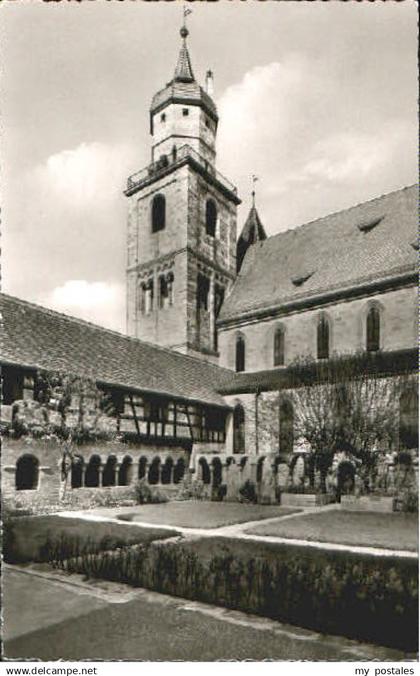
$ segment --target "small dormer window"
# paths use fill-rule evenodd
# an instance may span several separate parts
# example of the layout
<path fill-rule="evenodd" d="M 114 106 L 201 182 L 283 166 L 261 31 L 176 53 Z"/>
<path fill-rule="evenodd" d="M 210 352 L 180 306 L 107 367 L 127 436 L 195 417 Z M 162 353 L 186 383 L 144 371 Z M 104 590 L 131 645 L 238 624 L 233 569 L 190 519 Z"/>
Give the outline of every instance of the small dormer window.
<path fill-rule="evenodd" d="M 366 233 L 370 231 L 374 228 L 383 220 L 384 216 L 382 215 L 374 218 L 368 219 L 358 223 L 357 227 L 361 232 Z"/>
<path fill-rule="evenodd" d="M 161 122 L 164 123 L 166 120 L 166 114 L 164 113 L 162 113 L 160 117 Z"/>
<path fill-rule="evenodd" d="M 183 108 L 182 112 L 183 116 L 188 116 L 189 114 L 189 109 L 187 108 Z"/>
<path fill-rule="evenodd" d="M 208 118 L 206 118 L 205 121 L 205 125 L 207 128 L 211 128 L 210 122 Z"/>

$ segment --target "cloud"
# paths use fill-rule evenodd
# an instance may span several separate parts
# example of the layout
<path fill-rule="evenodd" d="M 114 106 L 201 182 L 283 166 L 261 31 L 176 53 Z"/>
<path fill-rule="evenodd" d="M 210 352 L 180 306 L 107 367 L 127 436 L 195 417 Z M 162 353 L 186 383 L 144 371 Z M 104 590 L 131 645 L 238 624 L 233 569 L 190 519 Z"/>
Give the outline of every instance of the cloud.
<path fill-rule="evenodd" d="M 417 176 L 416 139 L 417 124 L 408 104 L 396 114 L 394 106 L 389 105 L 390 93 L 387 88 L 371 87 L 371 81 L 358 72 L 344 76 L 339 68 L 326 69 L 324 59 L 311 59 L 303 53 L 288 53 L 282 60 L 254 68 L 247 72 L 239 82 L 228 87 L 218 103 L 221 118 L 218 145 L 222 172 L 231 178 L 235 176 L 239 192 L 245 203 L 239 209 L 238 230 L 242 228 L 250 202 L 251 174 L 257 174 L 260 179 L 257 185 L 257 205 L 269 235 L 414 182 Z"/>
<path fill-rule="evenodd" d="M 121 332 L 125 331 L 124 319 L 125 299 L 125 290 L 123 284 L 112 284 L 100 281 L 92 282 L 85 280 L 68 280 L 63 285 L 56 287 L 49 293 L 39 299 L 41 304 L 63 313 L 72 315 L 107 327 Z"/>
<path fill-rule="evenodd" d="M 47 296 L 60 307 L 64 293 L 77 292 L 76 287 L 66 287 L 68 280 L 81 279 L 92 285 L 88 292 L 100 293 L 100 287 L 93 286 L 96 280 L 107 280 L 110 284 L 123 283 L 125 265 L 126 199 L 123 194 L 124 179 L 136 166 L 135 150 L 123 144 L 109 144 L 90 142 L 54 154 L 19 177 L 20 194 L 26 197 L 19 200 L 6 190 L 4 215 L 8 226 L 4 233 L 3 250 L 4 290 L 34 301 Z M 92 321 L 102 321 L 100 314 L 92 304 Z M 6 186 L 15 191 L 17 182 L 10 176 Z M 120 308 L 120 326 L 124 321 L 124 303 Z M 105 311 L 102 322 L 108 325 L 108 316 Z M 63 289 L 53 294 L 52 289 Z"/>
<path fill-rule="evenodd" d="M 109 203 L 122 189 L 124 177 L 127 173 L 132 153 L 130 149 L 124 145 L 112 146 L 96 142 L 91 143 L 83 143 L 72 149 L 67 149 L 52 155 L 41 165 L 36 167 L 30 177 L 38 183 L 42 193 L 47 189 L 50 198 L 57 199 L 74 207 L 94 204 L 98 206 Z"/>

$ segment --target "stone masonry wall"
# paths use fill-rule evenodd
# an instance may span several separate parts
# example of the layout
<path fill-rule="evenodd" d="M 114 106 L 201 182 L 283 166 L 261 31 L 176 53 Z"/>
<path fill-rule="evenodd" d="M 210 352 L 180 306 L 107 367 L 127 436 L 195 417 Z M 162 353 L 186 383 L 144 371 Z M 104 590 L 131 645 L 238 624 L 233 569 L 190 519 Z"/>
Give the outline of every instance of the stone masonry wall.
<path fill-rule="evenodd" d="M 417 290 L 414 286 L 321 306 L 319 308 L 290 313 L 275 319 L 249 321 L 235 327 L 219 330 L 220 365 L 235 369 L 235 343 L 238 330 L 246 339 L 246 371 L 255 371 L 273 368 L 273 341 L 276 327 L 281 326 L 285 329 L 285 365 L 302 356 L 314 356 L 316 352 L 316 329 L 318 317 L 321 311 L 326 314 L 330 321 L 330 353 L 335 352 L 341 354 L 365 349 L 366 341 L 366 314 L 372 302 L 378 303 L 381 310 L 381 350 L 396 350 L 414 347 L 417 343 Z"/>
<path fill-rule="evenodd" d="M 138 479 L 139 460 L 144 457 L 147 461 L 146 473 L 154 458 L 160 458 L 162 467 L 167 458 L 172 458 L 174 465 L 181 457 L 185 462 L 185 467 L 187 472 L 189 459 L 184 449 L 176 447 L 171 448 L 149 445 L 136 447 L 116 442 L 104 442 L 80 445 L 74 448 L 74 453 L 82 457 L 86 466 L 92 455 L 100 455 L 102 468 L 111 454 L 117 458 L 117 471 L 124 458 L 128 456 L 132 458 L 132 479 L 129 485 L 92 488 L 87 487 L 71 488 L 71 473 L 69 472 L 66 482 L 63 480 L 62 471 L 63 447 L 53 440 L 37 440 L 30 437 L 23 437 L 19 439 L 2 439 L 2 500 L 4 505 L 13 510 L 22 510 L 40 513 L 65 509 L 84 508 L 112 504 L 121 504 L 128 500 L 134 501 L 135 495 L 135 485 Z M 34 455 L 39 461 L 39 477 L 37 489 L 32 490 L 16 490 L 15 483 L 16 461 L 25 454 Z M 164 486 L 170 490 L 173 486 Z"/>

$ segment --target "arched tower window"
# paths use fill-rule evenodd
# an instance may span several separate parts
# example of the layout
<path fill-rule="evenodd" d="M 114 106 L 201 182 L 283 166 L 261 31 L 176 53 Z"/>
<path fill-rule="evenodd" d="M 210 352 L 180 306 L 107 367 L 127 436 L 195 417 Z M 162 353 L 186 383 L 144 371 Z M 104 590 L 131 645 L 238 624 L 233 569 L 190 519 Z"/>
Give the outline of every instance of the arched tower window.
<path fill-rule="evenodd" d="M 285 361 L 285 332 L 282 327 L 278 327 L 275 331 L 274 338 L 274 366 L 280 366 L 284 365 Z"/>
<path fill-rule="evenodd" d="M 238 336 L 236 340 L 236 345 L 235 364 L 236 372 L 241 372 L 245 370 L 245 341 L 242 336 Z"/>
<path fill-rule="evenodd" d="M 39 460 L 34 456 L 29 454 L 25 454 L 18 459 L 16 464 L 15 485 L 17 490 L 35 490 L 38 488 L 39 470 Z"/>
<path fill-rule="evenodd" d="M 279 447 L 280 453 L 287 455 L 291 454 L 293 452 L 294 432 L 294 414 L 293 405 L 289 399 L 281 398 L 279 404 Z"/>
<path fill-rule="evenodd" d="M 317 359 L 325 359 L 329 358 L 330 348 L 330 331 L 328 319 L 323 315 L 321 315 L 318 320 L 317 329 Z"/>
<path fill-rule="evenodd" d="M 380 311 L 378 307 L 372 306 L 369 310 L 367 314 L 366 321 L 366 350 L 369 352 L 377 352 L 380 348 Z"/>
<path fill-rule="evenodd" d="M 245 413 L 242 404 L 237 404 L 234 409 L 233 416 L 233 453 L 245 453 Z"/>
<path fill-rule="evenodd" d="M 399 404 L 399 436 L 400 448 L 412 449 L 418 447 L 418 394 L 415 387 L 410 387 L 401 394 Z"/>
<path fill-rule="evenodd" d="M 164 229 L 166 224 L 166 201 L 164 195 L 158 194 L 153 198 L 152 205 L 152 233 L 160 231 Z"/>
<path fill-rule="evenodd" d="M 210 237 L 215 237 L 216 233 L 217 217 L 217 207 L 215 201 L 212 199 L 208 199 L 206 202 L 206 232 Z"/>

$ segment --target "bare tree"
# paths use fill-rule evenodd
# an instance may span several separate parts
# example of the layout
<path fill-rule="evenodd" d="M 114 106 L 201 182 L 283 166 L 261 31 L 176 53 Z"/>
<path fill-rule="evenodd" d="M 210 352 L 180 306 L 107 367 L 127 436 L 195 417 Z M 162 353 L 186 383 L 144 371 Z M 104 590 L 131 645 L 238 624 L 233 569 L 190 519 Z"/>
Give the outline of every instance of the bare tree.
<path fill-rule="evenodd" d="M 361 474 L 366 487 L 374 476 L 381 451 L 386 452 L 398 438 L 398 404 L 400 394 L 407 381 L 408 374 L 389 376 L 379 370 L 373 357 L 370 362 L 364 353 L 351 356 L 338 356 L 322 363 L 312 361 L 308 359 L 300 360 L 294 364 L 295 388 L 292 393 L 295 418 L 295 436 L 306 440 L 311 450 L 310 465 L 320 472 L 321 491 L 326 492 L 326 477 L 336 452 L 343 451 L 360 461 Z"/>

